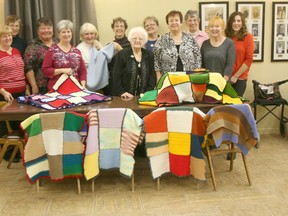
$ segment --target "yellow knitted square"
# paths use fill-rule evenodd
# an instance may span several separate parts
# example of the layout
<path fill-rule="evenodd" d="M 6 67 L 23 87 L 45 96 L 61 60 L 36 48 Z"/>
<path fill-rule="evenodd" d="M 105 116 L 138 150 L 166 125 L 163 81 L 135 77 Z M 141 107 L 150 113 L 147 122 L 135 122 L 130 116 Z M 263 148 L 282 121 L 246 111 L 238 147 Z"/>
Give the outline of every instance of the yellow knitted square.
<path fill-rule="evenodd" d="M 187 133 L 181 133 L 169 132 L 168 136 L 169 148 L 169 152 L 176 155 L 190 155 L 191 141 L 191 135 Z"/>

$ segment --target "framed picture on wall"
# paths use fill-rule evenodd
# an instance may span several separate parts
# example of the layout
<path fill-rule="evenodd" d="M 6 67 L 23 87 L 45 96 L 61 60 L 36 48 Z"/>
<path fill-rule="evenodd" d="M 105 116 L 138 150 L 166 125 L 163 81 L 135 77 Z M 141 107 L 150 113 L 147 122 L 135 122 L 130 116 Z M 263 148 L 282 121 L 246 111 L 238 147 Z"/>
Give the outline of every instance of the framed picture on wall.
<path fill-rule="evenodd" d="M 236 2 L 236 11 L 242 12 L 245 17 L 248 30 L 253 36 L 254 40 L 254 48 L 253 61 L 258 61 L 263 62 L 264 50 L 264 31 L 265 9 L 265 2 Z"/>
<path fill-rule="evenodd" d="M 201 22 L 200 26 L 202 31 L 208 32 L 208 24 L 210 19 L 215 16 L 220 16 L 224 21 L 226 25 L 226 23 L 228 18 L 229 10 L 229 2 L 227 1 L 223 2 L 199 2 L 199 13 L 201 21 Z"/>
<path fill-rule="evenodd" d="M 287 61 L 288 59 L 288 20 L 287 22 L 288 16 L 287 17 L 288 9 L 288 2 L 273 2 L 272 5 L 272 48 L 271 61 Z"/>

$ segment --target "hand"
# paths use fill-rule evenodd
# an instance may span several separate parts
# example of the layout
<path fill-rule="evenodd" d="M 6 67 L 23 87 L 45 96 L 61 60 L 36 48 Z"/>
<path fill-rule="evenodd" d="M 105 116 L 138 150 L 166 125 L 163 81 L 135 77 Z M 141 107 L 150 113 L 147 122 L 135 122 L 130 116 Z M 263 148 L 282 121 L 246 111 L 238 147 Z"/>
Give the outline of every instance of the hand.
<path fill-rule="evenodd" d="M 230 78 L 230 83 L 234 84 L 235 83 L 237 82 L 238 78 L 237 78 L 233 76 Z"/>
<path fill-rule="evenodd" d="M 122 94 L 121 97 L 121 98 L 125 100 L 129 100 L 133 98 L 134 96 L 131 94 L 127 92 L 126 92 Z"/>
<path fill-rule="evenodd" d="M 2 94 L 4 98 L 7 102 L 10 102 L 14 100 L 14 99 L 11 93 L 6 91 L 6 90 L 3 89 Z"/>
<path fill-rule="evenodd" d="M 33 86 L 32 89 L 32 94 L 38 94 L 39 93 L 39 89 L 37 85 L 35 86 Z"/>
<path fill-rule="evenodd" d="M 71 74 L 72 76 L 72 68 L 63 68 L 62 71 L 63 74 L 66 74 L 70 76 Z"/>
<path fill-rule="evenodd" d="M 123 49 L 121 45 L 116 42 L 112 42 L 115 50 L 116 50 L 116 53 L 121 50 Z"/>

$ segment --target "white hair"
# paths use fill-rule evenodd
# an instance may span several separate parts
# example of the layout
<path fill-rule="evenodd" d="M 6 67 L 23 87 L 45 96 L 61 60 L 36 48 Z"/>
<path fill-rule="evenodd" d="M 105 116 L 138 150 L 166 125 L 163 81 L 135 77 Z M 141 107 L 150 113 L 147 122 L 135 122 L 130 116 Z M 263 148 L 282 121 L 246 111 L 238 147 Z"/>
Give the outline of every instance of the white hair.
<path fill-rule="evenodd" d="M 148 40 L 148 34 L 146 30 L 142 27 L 140 26 L 135 27 L 131 28 L 128 34 L 128 39 L 131 43 L 133 37 L 135 33 L 141 33 L 143 36 L 143 40 L 144 44 L 146 44 Z"/>

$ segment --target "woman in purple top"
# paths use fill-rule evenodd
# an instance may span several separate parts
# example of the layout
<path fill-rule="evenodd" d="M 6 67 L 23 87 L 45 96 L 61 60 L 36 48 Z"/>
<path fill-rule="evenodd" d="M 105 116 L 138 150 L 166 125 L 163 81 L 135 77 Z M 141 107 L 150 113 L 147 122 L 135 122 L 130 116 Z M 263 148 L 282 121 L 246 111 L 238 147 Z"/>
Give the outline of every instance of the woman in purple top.
<path fill-rule="evenodd" d="M 45 55 L 42 66 L 42 71 L 45 76 L 49 79 L 47 87 L 49 91 L 52 88 L 62 74 L 72 75 L 78 80 L 81 86 L 85 87 L 86 83 L 87 72 L 84 61 L 81 54 L 81 51 L 71 45 L 72 33 L 73 27 L 73 23 L 68 20 L 62 20 L 56 24 L 56 30 L 58 34 L 59 39 L 59 43 L 52 47 L 48 49 Z"/>

